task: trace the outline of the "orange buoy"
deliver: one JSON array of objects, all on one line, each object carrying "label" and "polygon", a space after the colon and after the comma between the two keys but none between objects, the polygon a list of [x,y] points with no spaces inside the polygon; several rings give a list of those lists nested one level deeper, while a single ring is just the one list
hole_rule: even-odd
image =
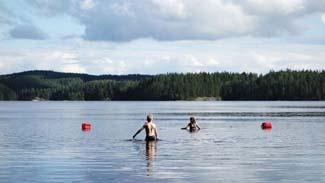
[{"label": "orange buoy", "polygon": [[88,122],[84,122],[86,123],[82,123],[81,128],[82,126],[82,130],[86,131],[91,129],[91,124]]},{"label": "orange buoy", "polygon": [[272,123],[268,121],[266,121],[262,123],[261,126],[262,129],[272,129]]}]

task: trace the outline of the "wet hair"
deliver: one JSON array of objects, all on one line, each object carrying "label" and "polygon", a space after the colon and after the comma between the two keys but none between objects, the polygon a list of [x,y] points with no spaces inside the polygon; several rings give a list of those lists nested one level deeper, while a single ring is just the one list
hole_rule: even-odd
[{"label": "wet hair", "polygon": [[190,122],[195,123],[196,121],[194,117],[190,117]]},{"label": "wet hair", "polygon": [[150,122],[153,120],[153,115],[152,114],[148,114],[147,117],[147,121]]}]

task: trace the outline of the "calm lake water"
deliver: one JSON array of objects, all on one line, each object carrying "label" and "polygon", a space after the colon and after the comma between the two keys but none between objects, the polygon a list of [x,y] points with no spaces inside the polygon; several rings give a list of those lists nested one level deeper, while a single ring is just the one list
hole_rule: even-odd
[{"label": "calm lake water", "polygon": [[[144,182],[325,182],[325,102],[226,102],[218,101],[216,102],[0,102],[0,182]],[[144,137],[143,132],[137,136],[138,141],[132,141],[131,137],[144,122],[147,113],[152,113],[158,128],[160,142],[147,144],[143,141]],[[202,130],[196,133],[192,133],[179,129],[188,123],[190,116],[195,116]],[[273,129],[269,131],[261,130],[260,123],[267,120],[273,122]],[[84,120],[92,123],[92,130],[88,132],[81,131],[81,124]]]}]

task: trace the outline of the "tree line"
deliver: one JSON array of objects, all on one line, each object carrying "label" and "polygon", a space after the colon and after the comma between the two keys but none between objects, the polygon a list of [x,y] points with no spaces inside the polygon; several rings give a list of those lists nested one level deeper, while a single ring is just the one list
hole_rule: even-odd
[{"label": "tree line", "polygon": [[157,75],[153,76],[149,75],[105,75],[97,76],[84,74],[62,73],[50,71],[30,71],[0,76],[0,100],[31,100],[35,99],[42,100],[194,100],[198,98],[205,97],[214,100],[325,100],[325,71],[314,71],[308,70],[298,71],[287,70],[283,71],[271,71],[267,74],[245,73],[218,72],[214,73],[173,73]]}]

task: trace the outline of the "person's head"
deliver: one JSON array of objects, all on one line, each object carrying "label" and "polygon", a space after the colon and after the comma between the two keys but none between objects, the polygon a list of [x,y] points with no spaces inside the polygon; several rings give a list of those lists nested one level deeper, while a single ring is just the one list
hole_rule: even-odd
[{"label": "person's head", "polygon": [[153,118],[153,115],[152,114],[148,114],[147,117],[147,122],[152,122]]},{"label": "person's head", "polygon": [[190,117],[190,121],[191,123],[195,123],[196,121],[194,117]]}]

